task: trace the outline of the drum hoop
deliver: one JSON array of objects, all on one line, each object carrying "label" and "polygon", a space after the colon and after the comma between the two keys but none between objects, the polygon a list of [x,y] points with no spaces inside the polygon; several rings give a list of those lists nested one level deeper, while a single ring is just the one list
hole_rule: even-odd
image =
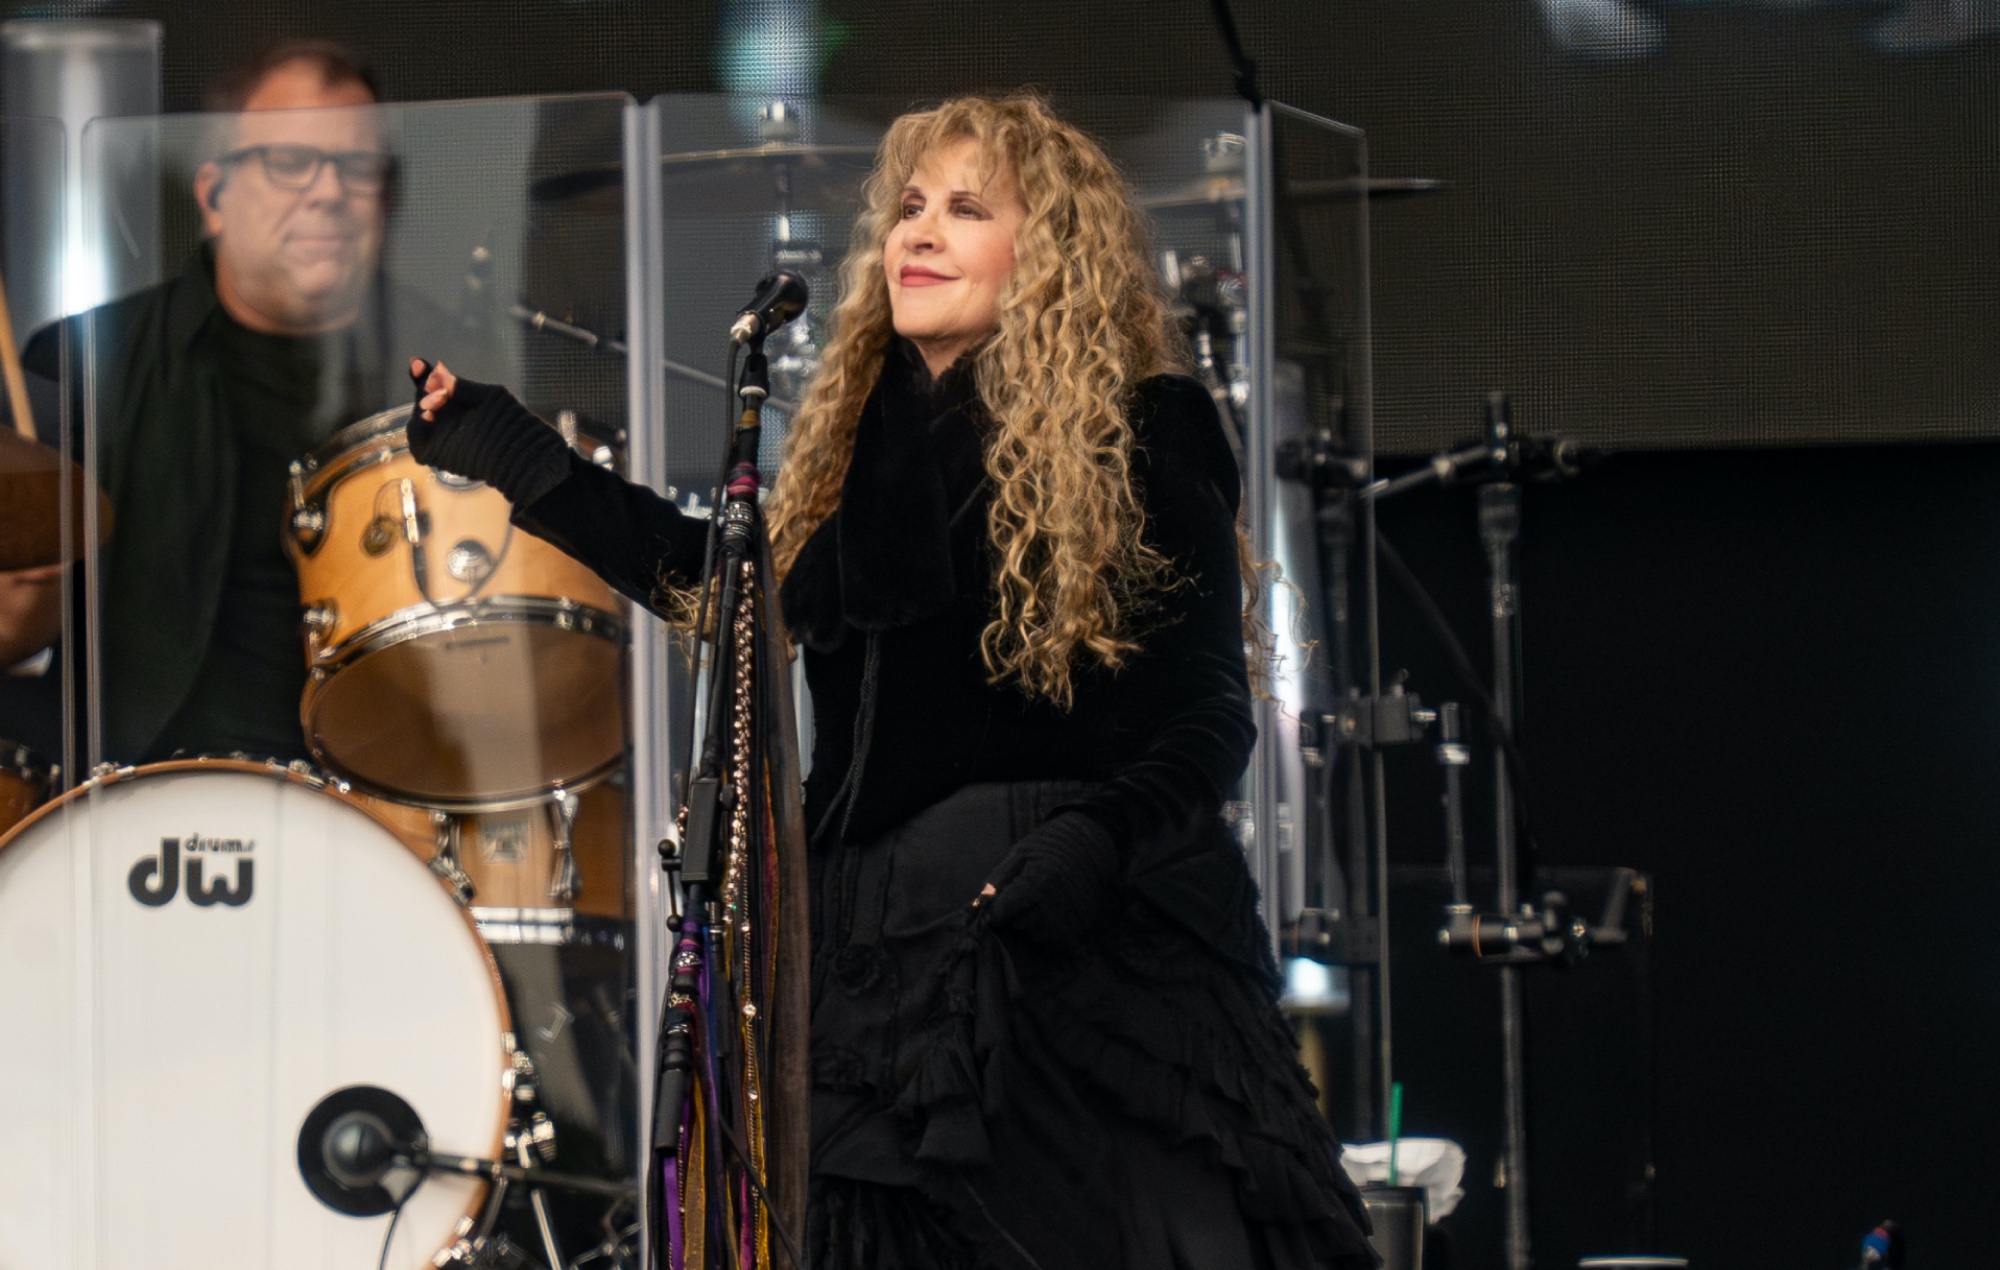
[{"label": "drum hoop", "polygon": [[[301,488],[304,506],[318,506],[330,490],[361,469],[408,453],[407,426],[414,407],[402,406],[366,418],[344,427],[300,463],[305,480]],[[462,491],[483,488],[486,483],[470,478],[448,476],[454,488]],[[596,437],[581,433],[573,450],[589,455],[583,444],[586,440],[602,445]]]},{"label": "drum hoop", "polygon": [[306,457],[303,465],[306,471],[313,474],[312,488],[318,488],[338,478],[342,459],[351,452],[365,449],[371,442],[403,434],[402,439],[391,441],[389,453],[407,450],[406,428],[414,407],[403,405],[368,416],[339,430]]},{"label": "drum hoop", "polygon": [[470,602],[420,602],[380,618],[331,647],[313,652],[313,666],[329,678],[363,657],[412,639],[490,624],[545,625],[594,636],[617,645],[626,642],[626,625],[620,616],[592,606],[557,597],[500,595],[480,597]]},{"label": "drum hoop", "polygon": [[[36,809],[0,837],[0,852],[18,840],[29,827],[95,791],[148,776],[185,772],[228,772],[273,778],[331,796],[370,818],[406,853],[424,863],[416,850],[403,840],[392,825],[335,781],[270,760],[262,761],[229,758],[193,758],[135,766],[103,765],[87,780]],[[513,1066],[514,1025],[494,955],[467,906],[459,902],[448,881],[431,872],[431,879],[451,900],[481,959],[502,1030],[497,1040],[503,1060],[494,1077],[500,1096],[497,1134],[485,1153],[487,1158],[502,1158],[513,1095],[504,1079]],[[489,1187],[482,1185],[464,1216],[476,1219],[485,1206]]]}]

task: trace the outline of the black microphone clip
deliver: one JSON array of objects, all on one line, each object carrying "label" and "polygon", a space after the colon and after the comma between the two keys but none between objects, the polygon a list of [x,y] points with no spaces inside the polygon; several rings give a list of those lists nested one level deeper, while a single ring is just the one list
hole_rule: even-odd
[{"label": "black microphone clip", "polygon": [[803,312],[809,300],[807,283],[798,274],[782,271],[760,280],[753,300],[741,310],[730,330],[731,340],[740,346],[768,335]]}]

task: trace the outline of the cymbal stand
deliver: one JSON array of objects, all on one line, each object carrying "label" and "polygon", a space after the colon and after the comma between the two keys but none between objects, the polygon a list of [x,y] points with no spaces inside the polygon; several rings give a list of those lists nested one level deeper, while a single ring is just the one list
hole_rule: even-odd
[{"label": "cymbal stand", "polygon": [[[1516,553],[1521,517],[1521,488],[1509,479],[1479,487],[1478,524],[1487,560],[1494,667],[1492,685],[1495,729],[1517,736],[1520,619]],[[1527,1142],[1525,1003],[1521,964],[1500,964],[1507,1270],[1530,1270],[1530,1244]],[[1510,916],[1519,910],[1520,868],[1508,754],[1496,745],[1494,759],[1494,820],[1497,909]],[[1504,396],[1489,407],[1489,439],[1510,437],[1511,427]]]},{"label": "cymbal stand", "polygon": [[[818,242],[794,237],[794,160],[788,158],[773,165],[774,204],[770,272],[790,271],[805,278],[812,294],[823,294],[818,275],[824,263],[824,250]],[[776,332],[777,346],[769,364],[774,386],[784,398],[797,400],[818,368],[821,349],[813,313],[810,306]],[[789,104],[779,99],[759,109],[758,130],[760,139],[767,144],[797,143],[801,138],[803,121]]]}]

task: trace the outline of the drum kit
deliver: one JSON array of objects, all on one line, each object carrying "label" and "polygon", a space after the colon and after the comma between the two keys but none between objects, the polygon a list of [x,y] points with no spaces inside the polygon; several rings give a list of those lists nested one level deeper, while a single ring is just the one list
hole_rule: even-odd
[{"label": "drum kit", "polygon": [[[425,468],[408,457],[405,408],[360,421],[293,466],[285,536],[306,610],[304,736],[320,767],[210,757],[99,772],[51,802],[57,771],[28,747],[0,742],[0,1001],[16,1041],[0,1059],[0,1085],[49,1095],[13,1101],[12,1140],[52,1149],[0,1152],[0,1265],[522,1265],[632,1265],[636,1229],[627,1164],[634,1135],[624,965],[634,894],[622,789],[624,604],[604,582],[555,548],[511,527],[506,499],[482,484]],[[615,457],[563,416],[565,434],[593,462]],[[557,1173],[559,1125],[565,1155],[593,1174]],[[574,1258],[560,1251],[582,1229],[595,1247]]]},{"label": "drum kit", "polygon": [[[0,1001],[16,1041],[0,1058],[0,1086],[47,1095],[19,1100],[10,1140],[39,1148],[0,1152],[0,1265],[621,1267],[636,1263],[630,1153],[637,1141],[626,958],[636,893],[624,790],[626,601],[577,561],[511,524],[507,500],[482,483],[424,467],[407,452],[408,407],[361,419],[291,466],[283,541],[298,578],[308,679],[299,714],[312,765],[213,757],[99,770],[63,794],[57,768],[26,747],[0,740]],[[796,118],[774,105],[760,119],[758,145],[663,158],[664,183],[724,194],[727,210],[771,215],[772,259],[797,272],[820,266],[819,245],[793,232],[794,205],[851,207],[874,147],[801,143]],[[30,438],[1,438],[0,481],[23,487],[0,516],[0,565],[17,568],[77,555],[81,518],[61,551],[58,507],[81,507],[81,470]],[[813,324],[798,321],[772,357],[774,378],[794,394],[818,364]],[[611,167],[567,173],[532,190],[535,200],[585,206],[623,181]],[[584,459],[612,467],[619,455],[564,412],[556,426]]]}]

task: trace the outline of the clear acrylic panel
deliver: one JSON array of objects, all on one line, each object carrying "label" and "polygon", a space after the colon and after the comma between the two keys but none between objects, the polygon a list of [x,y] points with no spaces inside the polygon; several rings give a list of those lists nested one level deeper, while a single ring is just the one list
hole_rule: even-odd
[{"label": "clear acrylic panel", "polygon": [[1253,132],[1254,275],[1271,280],[1252,308],[1253,447],[1261,458],[1247,476],[1254,548],[1278,569],[1267,607],[1277,654],[1253,763],[1251,793],[1270,922],[1280,933],[1305,908],[1366,913],[1368,879],[1366,821],[1355,749],[1332,746],[1326,724],[1355,693],[1374,694],[1369,631],[1373,622],[1363,539],[1368,532],[1351,494],[1372,473],[1372,365],[1367,217],[1371,196],[1363,134],[1353,129],[1275,104],[1258,114]]},{"label": "clear acrylic panel", "polygon": [[[1161,272],[1188,335],[1188,363],[1213,391],[1242,462],[1246,523],[1257,557],[1277,566],[1264,617],[1278,643],[1269,700],[1260,704],[1260,744],[1233,815],[1253,861],[1274,932],[1307,905],[1340,906],[1343,872],[1304,844],[1329,842],[1314,819],[1325,815],[1312,746],[1301,743],[1301,726],[1336,711],[1350,688],[1366,681],[1365,653],[1325,605],[1310,488],[1278,474],[1279,457],[1317,435],[1349,465],[1368,466],[1371,404],[1367,254],[1368,183],[1364,137],[1353,129],[1276,105],[1256,112],[1237,99],[1181,101],[1084,95],[1059,97],[1056,109],[1100,140],[1125,173],[1151,223]],[[766,479],[775,474],[787,400],[796,399],[813,371],[874,144],[907,100],[835,95],[811,102],[719,96],[665,96],[650,104],[659,156],[662,290],[658,307],[666,361],[662,478],[682,503],[698,510],[709,502],[727,416],[721,385],[728,324],[759,278],[781,267],[803,273],[814,295],[807,318],[783,330],[773,357],[774,398],[763,440]]]},{"label": "clear acrylic panel", "polygon": [[[624,139],[629,99],[598,96],[98,121],[85,132],[85,187],[95,208],[157,190],[158,242],[127,241],[130,257],[162,261],[157,280],[74,321],[81,448],[112,499],[112,533],[86,563],[86,751],[107,767],[25,829],[14,845],[66,920],[50,931],[67,989],[48,1021],[65,1039],[18,1059],[66,1068],[25,1073],[9,1087],[61,1087],[37,1131],[55,1161],[35,1206],[1,1214],[2,1261],[79,1267],[424,1265],[470,1239],[505,1237],[540,1261],[556,1260],[524,1195],[463,1178],[427,1176],[391,1214],[413,1171],[359,1179],[334,1130],[369,1122],[405,1138],[420,1124],[432,1150],[491,1159],[523,1142],[559,1170],[627,1180],[636,1142],[629,994],[634,865],[626,792],[627,604],[581,565],[513,526],[498,492],[415,464],[403,440],[413,356],[511,387],[590,461],[621,466],[629,427]],[[548,1231],[572,1258],[633,1221],[624,1200],[548,1192]]]}]

